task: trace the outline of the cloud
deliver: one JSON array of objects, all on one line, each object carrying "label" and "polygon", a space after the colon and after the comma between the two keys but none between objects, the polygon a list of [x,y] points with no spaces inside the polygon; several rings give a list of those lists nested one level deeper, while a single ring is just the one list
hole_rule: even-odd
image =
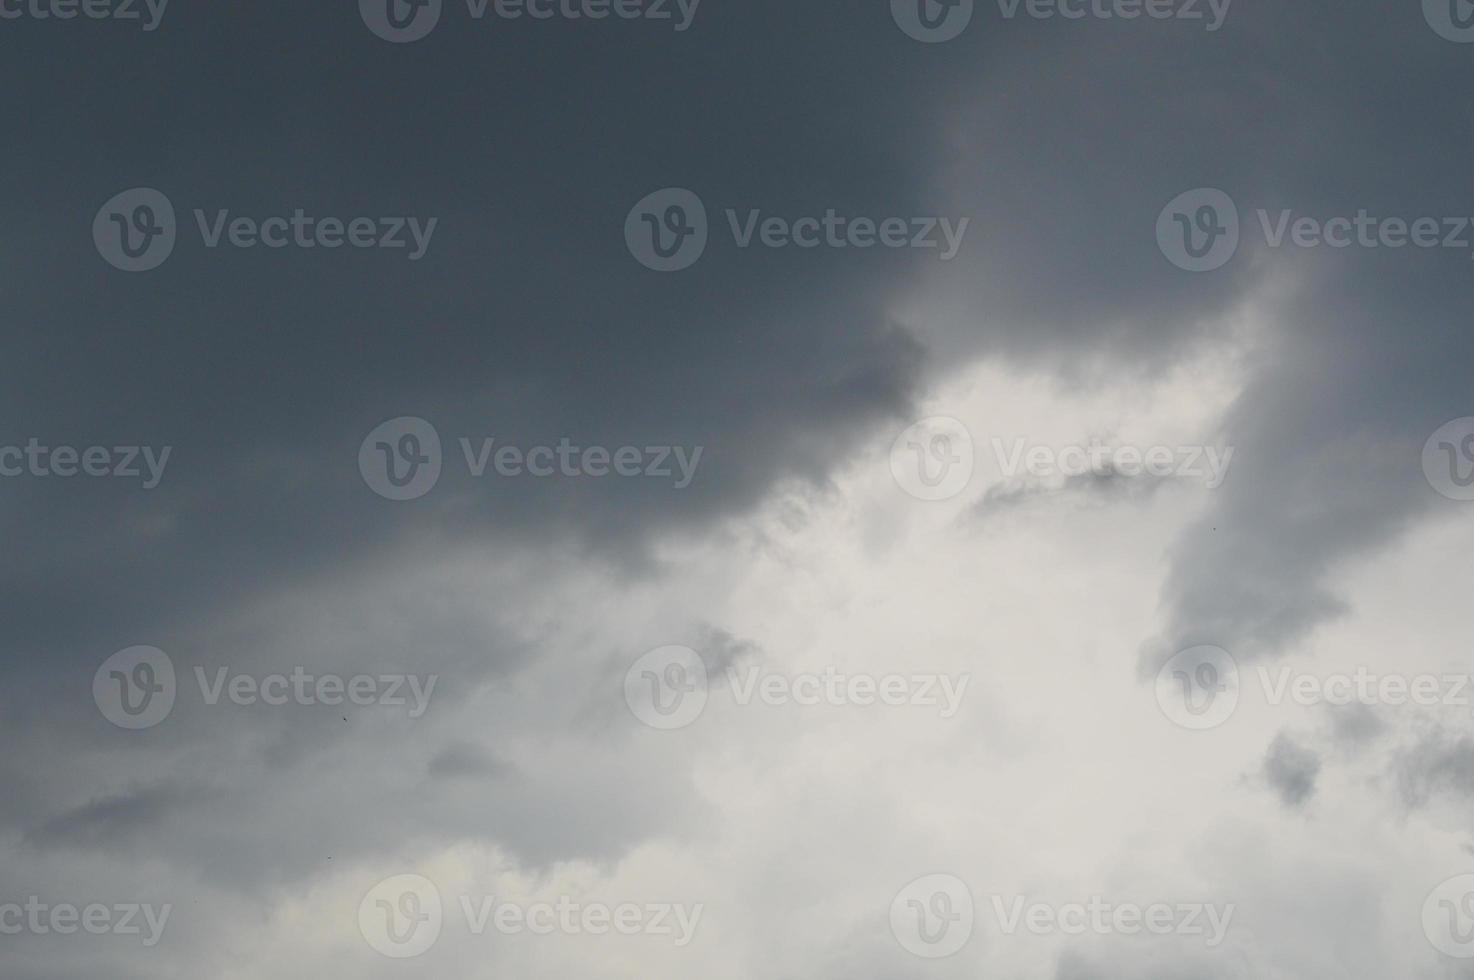
[{"label": "cloud", "polygon": [[1448,794],[1458,798],[1474,795],[1474,736],[1437,731],[1404,748],[1395,761],[1395,776],[1404,801],[1411,807],[1426,806],[1434,796]]},{"label": "cloud", "polygon": [[1281,732],[1269,746],[1264,761],[1263,776],[1285,806],[1295,808],[1304,806],[1314,795],[1316,788],[1316,780],[1321,768],[1321,761],[1313,751],[1299,744],[1287,733]]},{"label": "cloud", "polygon": [[[356,901],[381,876],[425,867],[451,884],[705,899],[708,929],[693,949],[449,939],[424,962],[424,976],[1031,976],[1086,977],[1255,976],[1447,975],[1419,934],[1418,903],[1468,841],[1429,811],[1465,808],[1474,777],[1468,726],[1422,727],[1381,711],[1344,710],[1307,736],[1245,708],[1219,733],[1174,731],[1141,681],[1176,651],[1199,642],[1228,648],[1243,666],[1298,655],[1353,625],[1420,562],[1399,550],[1420,531],[1465,515],[1426,484],[1418,458],[1428,433],[1469,410],[1471,278],[1467,250],[1268,248],[1259,215],[1454,214],[1467,207],[1467,51],[1429,32],[1415,4],[1239,9],[1213,34],[1177,23],[1004,19],[979,3],[974,28],[948,45],[918,45],[894,27],[885,6],[712,1],[680,36],[613,21],[471,23],[460,12],[417,45],[391,46],[366,32],[350,4],[185,9],[141,41],[84,22],[20,23],[0,67],[11,170],[3,290],[9,371],[0,391],[0,444],[173,446],[160,487],[61,477],[0,479],[4,614],[0,844],[12,888],[79,898],[165,894],[180,906],[171,944],[154,954],[27,935],[6,950],[6,976],[390,976],[357,934]],[[1233,897],[1254,936],[1222,955],[979,935],[956,960],[922,965],[892,943],[884,913],[896,887],[943,865],[989,893]],[[1204,496],[1112,472],[1052,484],[983,482],[934,507],[899,493],[883,459],[894,434],[927,412],[964,415],[980,439],[1016,428],[1032,438],[1134,427],[1155,443],[1212,439],[1237,447],[1230,480]],[[775,671],[964,672],[976,679],[956,720],[900,711],[807,713],[713,701],[688,732],[645,730],[619,700],[622,673],[642,652],[675,642],[699,649],[713,675],[750,660]],[[205,248],[194,211],[261,217],[300,208],[318,215],[401,214],[440,219],[426,256]],[[726,235],[727,209],[768,215],[969,216],[971,229],[955,261],[909,251],[739,248]],[[460,439],[513,445],[702,446],[696,481],[475,478],[462,463]],[[383,706],[207,704],[195,670],[257,677],[298,667],[341,675],[434,674],[439,680],[423,718]],[[185,239],[161,269],[129,277],[101,262],[86,231],[101,201],[143,184],[171,197]],[[632,203],[666,185],[695,190],[713,221],[709,252],[682,274],[653,274],[628,255],[620,231]],[[112,652],[142,642],[169,652],[180,693],[169,719],[145,732],[116,729],[91,703],[91,675]],[[1208,185],[1237,202],[1245,241],[1223,270],[1187,275],[1164,260],[1152,231],[1165,202]],[[361,439],[401,414],[430,420],[446,449],[441,483],[413,503],[378,498],[356,470]],[[1373,621],[1422,629],[1406,598]],[[1243,771],[1261,773],[1273,795],[1240,792]]]}]

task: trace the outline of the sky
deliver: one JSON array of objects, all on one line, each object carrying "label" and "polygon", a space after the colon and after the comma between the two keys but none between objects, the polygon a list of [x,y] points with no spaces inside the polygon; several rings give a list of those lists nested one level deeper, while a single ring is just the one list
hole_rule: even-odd
[{"label": "sky", "polygon": [[1474,674],[1466,621],[1474,531],[1474,206],[1469,173],[1474,7],[1466,0],[1272,4],[1251,0],[374,0],[217,6],[179,0],[0,0],[7,231],[0,238],[0,518],[9,559],[1,565],[0,974],[15,980],[386,980],[390,978],[944,980],[1115,980],[1474,977]]}]

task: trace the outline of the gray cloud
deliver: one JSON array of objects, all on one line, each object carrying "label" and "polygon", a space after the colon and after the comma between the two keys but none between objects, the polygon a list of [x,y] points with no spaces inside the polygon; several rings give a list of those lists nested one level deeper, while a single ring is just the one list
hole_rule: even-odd
[{"label": "gray cloud", "polygon": [[1105,502],[1148,500],[1167,483],[1167,478],[1150,475],[1128,476],[1114,469],[1069,475],[1056,485],[1033,478],[1007,480],[989,487],[974,508],[974,515],[982,519],[1023,506],[1032,502],[1054,499]]},{"label": "gray cloud", "polygon": [[1316,781],[1321,769],[1321,760],[1314,751],[1300,744],[1289,734],[1281,732],[1271,744],[1266,752],[1263,768],[1263,776],[1285,806],[1295,808],[1304,806],[1314,795],[1316,788]]},{"label": "gray cloud", "polygon": [[1426,806],[1436,795],[1445,794],[1462,797],[1474,796],[1474,737],[1440,730],[1426,735],[1400,752],[1394,763],[1395,778],[1404,802],[1410,806]]}]

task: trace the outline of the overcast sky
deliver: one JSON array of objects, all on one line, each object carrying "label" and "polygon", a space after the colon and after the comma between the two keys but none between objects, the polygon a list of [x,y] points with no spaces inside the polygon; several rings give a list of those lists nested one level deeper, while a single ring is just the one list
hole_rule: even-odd
[{"label": "overcast sky", "polygon": [[1473,3],[1220,0],[379,0],[219,5],[182,0],[0,0],[6,231],[0,238],[0,491],[5,677],[0,693],[0,974],[15,980],[381,980],[393,978],[820,980],[1474,977],[1474,669],[1467,622],[1474,541]]}]

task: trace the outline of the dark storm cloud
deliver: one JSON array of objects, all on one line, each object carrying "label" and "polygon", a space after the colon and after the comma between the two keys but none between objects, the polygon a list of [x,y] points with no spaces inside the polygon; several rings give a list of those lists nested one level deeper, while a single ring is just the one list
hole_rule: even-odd
[{"label": "dark storm cloud", "polygon": [[[1234,476],[1214,500],[1215,508],[1175,544],[1167,591],[1169,626],[1163,641],[1144,652],[1144,671],[1189,635],[1211,635],[1246,659],[1273,654],[1305,636],[1315,625],[1346,610],[1345,602],[1322,581],[1335,564],[1388,544],[1420,514],[1452,503],[1436,497],[1422,475],[1422,444],[1442,422],[1463,413],[1446,363],[1432,353],[1433,343],[1412,353],[1395,337],[1373,335],[1395,321],[1428,340],[1456,321],[1452,309],[1397,312],[1384,297],[1348,284],[1318,295],[1323,313],[1298,303],[1282,314],[1290,329],[1318,333],[1318,338],[1293,337],[1243,395],[1224,425],[1229,439],[1241,447]],[[1370,280],[1379,276],[1363,262],[1356,274]]]},{"label": "dark storm cloud", "polygon": [[[497,31],[445,28],[416,46],[389,46],[368,33],[351,5],[174,10],[166,30],[127,40],[95,31],[6,33],[0,77],[15,95],[8,130],[27,129],[12,164],[31,175],[16,231],[32,245],[17,257],[6,291],[14,349],[0,440],[173,445],[172,467],[156,491],[7,480],[6,536],[36,562],[7,576],[16,646],[106,650],[119,634],[240,597],[266,579],[311,577],[423,536],[471,534],[534,541],[562,533],[633,558],[647,529],[705,521],[751,504],[779,474],[819,480],[859,434],[904,410],[917,382],[917,346],[886,321],[883,298],[920,261],[915,256],[851,252],[767,254],[714,246],[701,264],[681,276],[660,276],[638,266],[623,246],[624,212],[647,192],[673,183],[697,189],[720,222],[721,207],[890,213],[914,209],[918,190],[908,142],[923,125],[878,63],[909,56],[925,86],[927,63],[880,11],[843,47],[832,44],[835,11],[746,4],[706,11],[699,30],[652,37],[646,25],[528,24]],[[706,447],[700,478],[680,493],[642,481],[476,481],[448,476],[433,498],[396,508],[370,494],[355,470],[359,442],[378,422],[407,413],[436,423],[453,463],[459,439],[599,445],[679,443]],[[261,217],[303,207],[315,215],[412,214],[440,219],[433,247],[420,262],[373,253],[212,250],[182,242],[163,268],[129,277],[105,266],[89,241],[90,216],[112,193],[137,184],[164,189],[189,226],[193,207]],[[21,105],[72,104],[66,123],[34,128]]]},{"label": "dark storm cloud", "polygon": [[[181,8],[145,49],[99,34],[13,36],[3,72],[19,107],[47,97],[77,105],[75,116],[17,146],[16,166],[30,174],[23,251],[8,293],[23,371],[8,388],[8,436],[174,445],[172,470],[158,491],[10,483],[9,534],[40,566],[11,574],[16,643],[106,650],[122,630],[234,598],[262,577],[314,575],[416,536],[467,531],[526,540],[555,531],[637,552],[640,528],[699,521],[750,503],[782,473],[817,479],[875,422],[902,412],[918,383],[920,348],[886,321],[886,298],[923,267],[914,257],[833,251],[765,254],[719,246],[681,276],[647,274],[624,252],[619,233],[625,207],[658,185],[692,185],[711,206],[760,207],[780,213],[957,211],[975,217],[969,247],[935,285],[972,282],[959,323],[926,325],[939,354],[964,347],[1049,363],[1068,375],[1152,369],[1222,328],[1220,319],[1284,266],[1307,266],[1296,300],[1272,312],[1292,334],[1228,425],[1245,472],[1217,503],[1232,532],[1195,531],[1180,544],[1168,596],[1175,623],[1159,647],[1168,652],[1189,633],[1271,649],[1341,608],[1316,582],[1331,561],[1389,539],[1418,505],[1416,473],[1304,472],[1304,454],[1371,434],[1409,443],[1459,411],[1453,344],[1469,294],[1452,259],[1413,253],[1266,257],[1250,246],[1228,269],[1198,277],[1168,267],[1150,236],[1157,209],[1183,188],[1222,185],[1247,209],[1458,213],[1463,176],[1446,147],[1466,109],[1441,80],[1459,75],[1459,53],[1414,17],[1314,4],[1271,16],[1242,11],[1217,33],[1182,32],[1176,25],[1008,21],[936,49],[905,43],[885,17],[844,12],[845,45],[834,43],[837,9],[708,5],[696,30],[647,38],[633,25],[556,24],[489,32],[449,24],[418,45],[385,46],[346,9],[255,6],[228,16]],[[207,251],[184,247],[155,273],[121,277],[92,255],[85,222],[106,195],[141,182],[165,188],[178,205],[262,216],[301,206],[325,215],[410,213],[440,218],[436,248],[417,264],[377,255]],[[705,445],[705,470],[687,491],[614,481],[598,487],[448,477],[431,499],[396,508],[366,492],[352,465],[359,438],[396,414],[421,414],[439,426],[453,462],[456,437],[614,445],[659,440]],[[49,44],[152,97],[84,100],[89,74],[64,70]],[[1296,496],[1330,500],[1325,534],[1297,518]],[[933,126],[952,117],[957,139],[939,147]],[[1049,57],[1016,47],[1025,32]],[[1410,333],[1447,344],[1404,344]]]},{"label": "dark storm cloud", "polygon": [[[641,196],[667,184],[695,188],[720,222],[723,208],[886,214],[916,210],[921,188],[911,154],[926,126],[902,88],[924,89],[931,62],[878,11],[867,21],[836,10],[752,3],[705,10],[698,30],[654,35],[642,25],[522,24],[491,31],[443,29],[417,46],[391,46],[368,34],[353,4],[178,8],[146,39],[22,22],[0,34],[0,71],[14,172],[27,174],[4,286],[10,343],[0,444],[173,446],[168,471],[152,491],[108,480],[6,479],[0,521],[16,561],[0,573],[7,625],[7,724],[64,748],[75,765],[42,780],[12,755],[5,820],[46,847],[128,845],[230,887],[254,890],[313,873],[329,849],[344,861],[414,840],[484,839],[534,864],[583,855],[604,859],[680,817],[680,779],[630,797],[615,790],[641,781],[633,759],[541,770],[479,765],[456,727],[408,751],[358,716],[292,707],[269,713],[183,702],[164,726],[122,743],[88,698],[92,671],[117,648],[147,642],[172,653],[186,692],[196,669],[420,670],[444,675],[427,726],[528,661],[494,615],[508,597],[433,583],[387,584],[448,550],[485,548],[557,579],[560,562],[640,568],[649,533],[700,526],[752,506],[778,477],[820,481],[876,423],[903,414],[920,381],[920,347],[887,319],[884,299],[921,261],[911,254],[742,252],[716,243],[698,266],[676,277],[643,270],[623,245],[624,215]],[[704,446],[699,477],[684,491],[652,480],[476,480],[452,470],[461,438],[519,444]],[[400,253],[204,249],[194,228],[194,208],[243,215],[408,215],[439,219],[431,248],[413,264]],[[431,496],[403,505],[376,498],[357,473],[358,444],[378,422],[402,414],[428,418],[444,438],[448,473]],[[180,214],[180,243],[162,268],[131,276],[106,266],[90,242],[91,217],[108,197],[135,185],[162,189]],[[903,88],[873,69],[900,56],[917,72]],[[324,594],[330,582],[358,582],[364,599]],[[527,724],[556,732],[568,719],[553,711]],[[417,803],[429,779],[440,801],[429,815]],[[836,16],[854,30],[843,47],[832,42]],[[282,607],[276,597],[293,591],[307,608]],[[200,794],[165,803],[176,783]],[[38,125],[40,106],[71,107]]]},{"label": "dark storm cloud", "polygon": [[[1080,385],[1134,378],[1150,385],[1190,352],[1233,342],[1247,329],[1255,341],[1246,390],[1212,437],[1238,447],[1234,473],[1201,521],[1177,542],[1164,594],[1169,627],[1143,649],[1142,672],[1150,676],[1165,658],[1202,637],[1249,658],[1276,653],[1345,606],[1322,582],[1334,564],[1384,545],[1431,507],[1450,505],[1430,492],[1418,463],[1423,442],[1441,423],[1470,413],[1464,367],[1474,353],[1467,317],[1474,298],[1469,249],[1267,248],[1258,212],[1307,216],[1450,217],[1469,211],[1463,147],[1472,109],[1454,94],[1471,75],[1466,51],[1431,32],[1417,3],[1391,9],[1316,2],[1285,10],[1239,9],[1217,33],[1183,33],[1171,25],[1010,21],[996,32],[933,172],[948,191],[946,207],[975,216],[969,246],[958,260],[926,281],[939,299],[916,298],[927,343],[955,364],[979,350],[1050,368]],[[1223,189],[1240,211],[1243,241],[1236,259],[1211,273],[1189,274],[1169,265],[1155,242],[1156,215],[1176,195],[1199,186]]]}]

